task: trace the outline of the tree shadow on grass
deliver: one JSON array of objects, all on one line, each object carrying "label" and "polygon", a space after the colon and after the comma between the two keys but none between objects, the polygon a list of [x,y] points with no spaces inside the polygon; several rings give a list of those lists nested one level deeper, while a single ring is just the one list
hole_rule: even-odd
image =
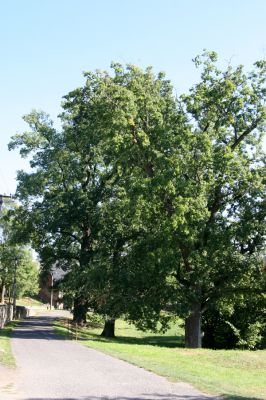
[{"label": "tree shadow on grass", "polygon": [[39,397],[29,398],[26,400],[226,400],[264,400],[261,398],[248,397],[228,395],[216,396],[207,396],[179,395],[171,393],[165,394],[152,393],[150,394],[145,394],[138,396],[90,396],[75,397],[75,398],[71,397],[55,398],[41,398]]},{"label": "tree shadow on grass", "polygon": [[105,396],[107,395],[99,396],[92,396],[72,397],[52,398],[43,398],[37,397],[31,398],[27,398],[27,400],[202,400],[219,399],[216,397],[197,396],[181,395],[176,395],[171,393],[167,394],[161,394],[153,393],[151,394],[141,394],[138,396]]},{"label": "tree shadow on grass", "polygon": [[263,400],[263,398],[259,397],[261,398],[255,397],[249,397],[236,395],[232,395],[224,394],[222,397],[223,399],[228,400]]},{"label": "tree shadow on grass", "polygon": [[117,336],[114,338],[105,338],[95,333],[90,333],[92,332],[87,333],[79,332],[78,335],[78,340],[83,341],[94,341],[103,342],[124,344],[135,345],[148,345],[169,348],[177,348],[184,347],[184,336],[145,336],[141,337],[123,336]]}]

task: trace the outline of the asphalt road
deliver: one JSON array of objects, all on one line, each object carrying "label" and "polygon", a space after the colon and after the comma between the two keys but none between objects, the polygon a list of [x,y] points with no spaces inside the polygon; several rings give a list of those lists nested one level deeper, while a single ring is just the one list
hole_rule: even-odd
[{"label": "asphalt road", "polygon": [[12,341],[12,346],[17,365],[17,371],[14,385],[6,388],[5,392],[0,392],[0,400],[14,399],[19,400],[53,400],[57,399],[66,400],[171,400],[193,400],[210,399],[186,383],[172,383],[163,378],[145,370],[92,349],[87,348],[76,342],[67,340],[55,334],[52,327],[52,317],[48,316],[30,318],[20,323],[14,331]]}]

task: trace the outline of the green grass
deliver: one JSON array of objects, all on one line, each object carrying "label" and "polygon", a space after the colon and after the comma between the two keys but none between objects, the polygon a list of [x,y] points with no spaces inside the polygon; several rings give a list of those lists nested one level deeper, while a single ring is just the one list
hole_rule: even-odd
[{"label": "green grass", "polygon": [[0,363],[6,366],[11,367],[15,367],[15,360],[13,356],[11,348],[10,337],[12,330],[16,324],[17,323],[13,321],[5,326],[4,328],[0,329]]},{"label": "green grass", "polygon": [[[78,330],[78,340],[84,345],[114,356],[166,377],[172,381],[184,381],[190,383],[199,389],[209,393],[223,395],[229,399],[239,400],[248,399],[266,399],[266,350],[255,351],[241,350],[186,349],[182,347],[183,343],[183,331],[179,325],[173,327],[163,335],[139,332],[134,326],[128,324],[120,319],[116,324],[116,339],[105,339],[98,336],[102,328],[84,328]],[[59,321],[56,326],[56,331],[67,336],[67,328]]]},{"label": "green grass", "polygon": [[45,304],[38,300],[30,297],[24,297],[22,298],[17,300],[17,305],[22,306],[42,306]]}]

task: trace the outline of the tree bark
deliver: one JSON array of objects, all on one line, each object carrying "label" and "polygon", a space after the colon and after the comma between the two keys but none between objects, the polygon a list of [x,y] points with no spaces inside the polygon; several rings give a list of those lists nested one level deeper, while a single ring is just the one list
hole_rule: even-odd
[{"label": "tree bark", "polygon": [[115,337],[115,319],[114,319],[109,318],[105,320],[105,323],[103,331],[101,334],[102,337],[113,338]]},{"label": "tree bark", "polygon": [[188,348],[201,348],[202,346],[201,322],[201,306],[198,302],[197,304],[193,304],[190,315],[185,319],[185,346]]},{"label": "tree bark", "polygon": [[6,292],[5,284],[2,284],[1,288],[1,292],[0,303],[3,304],[4,304],[5,300],[5,290]]},{"label": "tree bark", "polygon": [[78,297],[74,299],[73,319],[74,322],[80,325],[83,325],[85,322],[86,324],[87,317],[88,305],[87,301],[80,297]]}]

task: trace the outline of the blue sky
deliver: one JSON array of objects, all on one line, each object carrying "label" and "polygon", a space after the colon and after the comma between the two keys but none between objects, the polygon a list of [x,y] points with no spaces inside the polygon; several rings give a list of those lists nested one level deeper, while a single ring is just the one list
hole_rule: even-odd
[{"label": "blue sky", "polygon": [[112,61],[137,64],[143,67],[151,64],[156,71],[164,70],[173,82],[177,92],[185,92],[198,78],[191,59],[205,48],[218,51],[221,63],[244,64],[248,69],[256,59],[266,58],[266,0],[90,0],[0,0],[0,50],[1,54],[0,75],[1,82],[0,103],[0,193],[14,192],[16,185],[15,178],[16,170],[27,167],[25,161],[21,160],[17,152],[8,153],[7,146],[10,136],[27,128],[20,117],[35,108],[45,110],[55,119],[60,111],[61,96],[83,83],[82,70],[107,69]]}]

